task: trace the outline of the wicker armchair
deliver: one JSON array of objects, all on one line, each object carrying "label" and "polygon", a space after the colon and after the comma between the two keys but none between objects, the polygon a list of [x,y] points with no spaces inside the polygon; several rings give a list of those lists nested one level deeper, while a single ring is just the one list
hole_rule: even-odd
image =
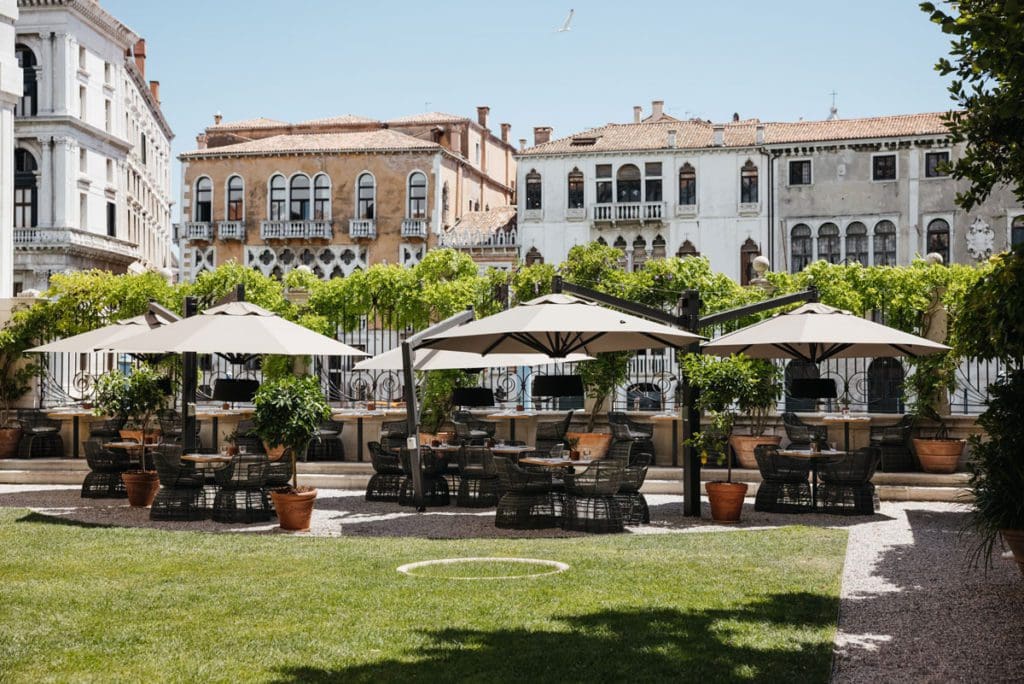
[{"label": "wicker armchair", "polygon": [[[267,491],[278,488],[290,486],[293,478],[294,472],[290,453],[286,452],[281,457],[276,460],[267,459],[265,469],[265,478],[264,487]],[[297,460],[306,460],[300,456]],[[257,454],[263,452],[251,452]],[[271,508],[273,503],[271,500]]]},{"label": "wicker armchair", "polygon": [[869,445],[880,450],[880,469],[884,472],[907,472],[917,470],[916,463],[911,448],[911,440],[914,417],[906,414],[898,423],[890,425],[870,426]]},{"label": "wicker armchair", "polygon": [[306,460],[313,461],[339,461],[344,460],[344,448],[341,439],[344,423],[328,420],[321,425],[306,451]]},{"label": "wicker armchair", "polygon": [[484,508],[494,506],[499,502],[499,484],[497,468],[489,448],[466,445],[457,454],[460,480],[457,492],[456,505],[462,507]]},{"label": "wicker armchair", "polygon": [[[160,428],[161,438],[164,443],[178,444],[182,444],[183,427],[184,421],[180,413],[173,409],[163,409],[157,412],[157,418]],[[201,423],[196,420],[195,435],[195,443],[198,449],[201,445],[200,438]]]},{"label": "wicker armchair", "polygon": [[500,484],[505,492],[498,503],[495,519],[495,526],[504,529],[537,529],[555,527],[559,525],[562,505],[561,498],[552,492],[552,476],[550,472],[528,471],[519,466],[513,459],[502,456],[493,456]]},{"label": "wicker armchair", "polygon": [[812,493],[808,478],[811,470],[811,462],[807,459],[780,456],[778,447],[771,445],[760,445],[755,447],[755,455],[762,478],[756,495],[754,507],[756,511],[783,513],[795,513],[810,512],[812,508]]},{"label": "wicker armchair", "polygon": [[566,494],[563,519],[563,528],[570,530],[603,533],[624,531],[624,523],[622,511],[616,497],[621,484],[625,468],[622,462],[615,460],[599,460],[593,462],[581,473],[564,475],[564,483]]},{"label": "wicker armchair", "polygon": [[194,464],[181,461],[182,447],[178,445],[163,444],[154,448],[152,457],[155,464],[160,482],[160,488],[151,506],[150,520],[190,521],[206,518],[209,513],[205,495],[203,475],[196,470]]},{"label": "wicker armchair", "polygon": [[215,521],[233,523],[249,523],[269,521],[273,515],[266,487],[267,468],[270,462],[265,456],[248,454],[244,455],[234,455],[226,466],[215,471],[215,481],[219,488],[215,498],[212,517]]},{"label": "wicker armchair", "polygon": [[17,420],[21,424],[23,432],[18,447],[18,457],[23,458],[60,458],[64,456],[64,444],[60,433],[61,421],[48,418],[43,412],[35,409],[18,409],[17,414]]},{"label": "wicker armchair", "polygon": [[114,441],[119,438],[120,432],[126,422],[126,418],[113,418],[105,420],[96,421],[89,423],[89,437],[104,441]]},{"label": "wicker armchair", "polygon": [[407,421],[386,421],[381,424],[380,443],[384,451],[389,451],[398,450],[406,446],[406,440],[408,436],[408,430]]},{"label": "wicker armchair", "polygon": [[640,491],[646,478],[649,466],[653,460],[653,455],[645,453],[640,453],[627,458],[628,465],[624,468],[618,491],[615,496],[621,510],[624,524],[629,525],[648,524],[650,520],[649,507],[645,497]]},{"label": "wicker armchair", "polygon": [[399,455],[397,453],[385,451],[380,442],[370,440],[367,444],[371,457],[371,461],[374,472],[368,483],[365,494],[365,501],[397,502],[400,495],[404,473]]},{"label": "wicker armchair", "polygon": [[492,439],[496,432],[497,424],[493,422],[480,420],[467,411],[463,410],[455,410],[452,415],[452,421],[455,427],[457,439],[464,443],[471,443],[478,444],[483,440]]},{"label": "wicker armchair", "polygon": [[91,438],[85,442],[85,451],[87,463],[90,469],[83,482],[81,493],[81,498],[126,498],[127,494],[120,474],[131,468],[131,461],[129,455],[126,451],[105,449],[103,445],[105,438]]},{"label": "wicker armchair", "polygon": [[636,452],[654,454],[653,431],[654,425],[641,423],[629,419],[624,412],[608,412],[608,418],[609,426],[613,436],[613,442],[632,441],[636,447]]},{"label": "wicker armchair", "polygon": [[808,449],[812,441],[827,442],[828,438],[828,426],[813,426],[803,422],[792,412],[785,412],[782,417],[784,426],[790,447],[796,449]]},{"label": "wicker armchair", "polygon": [[[423,500],[422,505],[429,507],[446,506],[450,504],[450,492],[448,483],[445,477],[447,466],[445,459],[438,459],[436,454],[428,447],[420,445],[420,468],[423,490]],[[415,506],[415,497],[411,453],[407,448],[402,447],[399,454],[403,472],[403,477],[398,502],[401,506]]]},{"label": "wicker armchair", "polygon": [[538,451],[547,452],[553,447],[559,444],[567,447],[566,437],[573,415],[573,411],[569,410],[563,419],[556,421],[552,421],[538,422],[536,426],[535,440],[535,444]]},{"label": "wicker armchair", "polygon": [[830,462],[822,463],[819,467],[819,476],[821,483],[818,488],[821,510],[827,513],[846,515],[872,515],[876,508],[875,488],[871,482],[880,458],[879,449],[872,447],[866,447]]}]

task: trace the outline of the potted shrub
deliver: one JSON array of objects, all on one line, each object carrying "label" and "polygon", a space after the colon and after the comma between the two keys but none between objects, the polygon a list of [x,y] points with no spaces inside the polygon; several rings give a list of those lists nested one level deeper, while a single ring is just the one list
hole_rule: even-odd
[{"label": "potted shrub", "polygon": [[688,444],[699,452],[703,464],[714,458],[720,466],[724,462],[727,466],[727,481],[707,482],[706,487],[711,507],[712,519],[718,522],[738,522],[748,487],[745,483],[734,483],[731,479],[732,470],[731,460],[728,456],[728,443],[737,414],[733,408],[749,391],[750,379],[749,360],[738,356],[722,359],[694,354],[687,354],[682,359],[682,368],[692,386],[698,391],[697,408],[710,418],[710,424],[703,427],[688,440]]},{"label": "potted shrub", "polygon": [[16,456],[18,448],[23,432],[22,427],[13,414],[12,405],[31,388],[31,381],[38,369],[34,364],[28,364],[17,368],[7,368],[0,378],[0,458],[10,458]]},{"label": "potted shrub", "polygon": [[781,436],[764,434],[767,428],[769,418],[781,395],[782,375],[778,366],[766,360],[757,360],[739,356],[724,361],[736,365],[736,372],[747,377],[742,386],[743,391],[735,398],[740,412],[748,419],[750,435],[731,435],[728,440],[735,453],[740,466],[744,468],[758,468],[754,449],[760,445],[780,445]]},{"label": "potted shrub", "polygon": [[978,425],[986,431],[987,439],[973,434],[969,441],[972,447],[967,466],[971,475],[969,485],[974,496],[971,525],[978,538],[971,558],[976,564],[982,560],[988,566],[1000,536],[1011,549],[1020,569],[1024,574],[1024,419],[1024,323],[1024,309],[1020,295],[1024,288],[1024,246],[993,258],[994,270],[973,285],[966,295],[954,325],[954,347],[959,354],[986,360],[999,359],[1008,368],[997,382],[989,387],[989,398],[986,411],[978,418]]},{"label": "potted shrub", "polygon": [[[134,369],[127,375],[115,372],[102,375],[97,381],[94,394],[93,405],[95,414],[127,418],[139,431],[140,436],[146,435],[154,416],[164,405],[166,399],[162,377],[151,368],[144,365]],[[140,469],[124,472],[121,477],[126,486],[129,502],[131,506],[144,507],[151,505],[159,488],[159,483],[156,471],[148,468],[145,446],[140,446]]]},{"label": "potted shrub", "polygon": [[330,417],[330,408],[322,393],[318,380],[313,377],[288,376],[263,382],[254,398],[255,411],[253,417],[254,431],[267,447],[268,458],[275,459],[271,452],[278,452],[277,458],[290,457],[293,476],[292,485],[270,491],[281,527],[287,530],[308,530],[317,492],[315,488],[298,486],[296,463],[298,455],[304,451],[322,423]]},{"label": "potted shrub", "polygon": [[950,438],[941,409],[949,393],[956,390],[956,356],[952,351],[941,354],[915,359],[915,371],[910,380],[909,386],[914,392],[914,402],[910,409],[916,421],[927,421],[938,426],[932,435],[923,434],[912,439],[914,450],[923,471],[930,473],[952,473],[956,471],[965,444],[964,440]]}]

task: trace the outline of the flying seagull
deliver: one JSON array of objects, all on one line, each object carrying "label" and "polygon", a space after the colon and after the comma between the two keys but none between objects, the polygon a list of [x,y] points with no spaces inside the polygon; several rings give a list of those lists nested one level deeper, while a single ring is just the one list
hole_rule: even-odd
[{"label": "flying seagull", "polygon": [[574,10],[570,9],[566,18],[562,26],[555,31],[560,32],[567,32],[571,30],[570,24],[571,24],[574,14]]}]

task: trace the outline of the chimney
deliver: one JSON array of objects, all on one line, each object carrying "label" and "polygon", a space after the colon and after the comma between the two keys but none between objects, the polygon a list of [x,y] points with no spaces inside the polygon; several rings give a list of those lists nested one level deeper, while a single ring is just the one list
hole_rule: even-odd
[{"label": "chimney", "polygon": [[488,119],[490,108],[487,106],[477,106],[477,113],[478,121],[479,125],[486,129],[488,126]]},{"label": "chimney", "polygon": [[207,137],[205,133],[201,133],[196,136],[197,149],[207,149]]},{"label": "chimney", "polygon": [[764,130],[765,128],[763,124],[758,124],[755,129],[755,144],[760,145],[764,144]]},{"label": "chimney", "polygon": [[653,100],[652,103],[652,112],[651,116],[652,120],[660,120],[663,116],[664,100]]},{"label": "chimney", "polygon": [[540,127],[534,127],[534,146],[549,142],[553,129],[550,127],[542,126]]},{"label": "chimney", "polygon": [[740,121],[740,116],[738,112],[733,114],[732,121],[735,123]]},{"label": "chimney", "polygon": [[523,138],[519,138],[519,151],[521,152],[525,150],[526,148],[527,143],[527,139]]},{"label": "chimney", "polygon": [[501,137],[502,141],[508,143],[511,126],[511,124],[507,123],[500,123],[501,131]]},{"label": "chimney", "polygon": [[642,116],[642,106],[633,106],[633,123],[640,123]]},{"label": "chimney", "polygon": [[133,51],[136,65],[140,73],[144,78],[145,74],[146,46],[145,39],[140,39],[135,45]]},{"label": "chimney", "polygon": [[677,131],[674,129],[672,129],[667,131],[667,146],[670,148],[677,148]]},{"label": "chimney", "polygon": [[717,147],[724,146],[724,134],[725,126],[722,124],[715,124],[712,126],[713,130],[713,140],[712,145]]},{"label": "chimney", "polygon": [[214,119],[215,125],[220,125],[223,119],[222,115],[220,111],[219,111],[214,114]]},{"label": "chimney", "polygon": [[154,99],[160,105],[160,81],[151,80],[149,83],[151,93]]}]

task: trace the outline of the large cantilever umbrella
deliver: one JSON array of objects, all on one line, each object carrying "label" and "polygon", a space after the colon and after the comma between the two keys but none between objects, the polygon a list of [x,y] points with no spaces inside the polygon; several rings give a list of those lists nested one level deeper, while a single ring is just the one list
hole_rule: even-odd
[{"label": "large cantilever umbrella", "polygon": [[188,352],[242,356],[263,354],[294,355],[367,356],[364,352],[289,321],[250,302],[240,301],[225,304],[211,308],[198,315],[185,318],[174,323],[105,345],[101,348],[116,351],[138,353],[184,353]]},{"label": "large cantilever umbrella", "polygon": [[[543,354],[491,354],[484,356],[476,353],[422,348],[414,351],[414,360],[413,369],[417,371],[494,368],[517,366],[536,366],[551,363],[560,363],[584,361],[593,358],[584,354],[572,354],[563,358],[553,358]],[[402,351],[400,347],[359,362],[354,366],[354,370],[403,370]]]},{"label": "large cantilever umbrella", "polygon": [[57,340],[26,350],[28,352],[69,352],[73,353],[84,352],[89,352],[137,335],[149,330],[153,327],[165,325],[178,320],[178,316],[168,313],[162,314],[155,314],[152,324],[146,314],[127,319],[77,335]]},{"label": "large cantilever umbrella", "polygon": [[721,356],[742,353],[750,357],[767,359],[788,358],[817,363],[833,358],[864,357],[924,356],[949,350],[948,346],[864,319],[836,308],[818,303],[808,303],[793,310],[779,314],[703,344],[702,352]]},{"label": "large cantilever umbrella", "polygon": [[688,346],[702,339],[698,335],[608,308],[566,294],[551,294],[536,298],[505,311],[451,329],[422,341],[421,347],[471,352],[487,355],[497,353],[541,353],[556,359],[575,353],[591,355],[598,353]]}]

